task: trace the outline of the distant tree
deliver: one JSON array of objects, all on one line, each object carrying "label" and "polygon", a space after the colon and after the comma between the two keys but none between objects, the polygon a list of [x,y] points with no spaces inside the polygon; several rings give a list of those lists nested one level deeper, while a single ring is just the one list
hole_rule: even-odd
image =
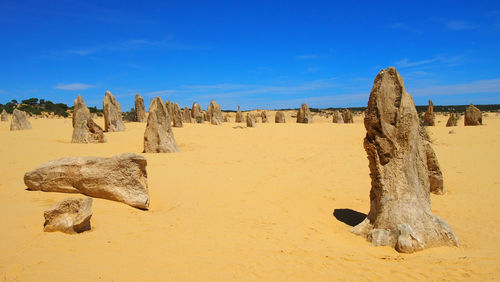
[{"label": "distant tree", "polygon": [[31,99],[22,100],[22,104],[32,105],[36,105],[37,104],[39,99],[37,98],[29,98]]}]

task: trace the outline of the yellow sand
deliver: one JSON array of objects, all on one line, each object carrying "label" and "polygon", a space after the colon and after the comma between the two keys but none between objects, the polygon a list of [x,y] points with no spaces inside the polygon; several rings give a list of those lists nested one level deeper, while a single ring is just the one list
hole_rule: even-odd
[{"label": "yellow sand", "polygon": [[[26,191],[23,181],[24,173],[45,162],[62,157],[91,155],[106,157],[125,152],[141,153],[145,123],[127,123],[125,132],[107,133],[108,144],[71,144],[71,119],[31,119],[33,130],[10,132],[8,122],[0,122],[0,225],[0,280],[74,281],[79,280],[255,280],[422,280],[479,280],[500,279],[500,117],[491,114],[484,118],[484,126],[464,127],[462,118],[458,127],[445,128],[446,117],[438,116],[437,126],[430,128],[436,152],[443,171],[447,193],[442,196],[431,195],[433,212],[447,221],[461,240],[462,246],[429,249],[413,254],[400,254],[390,247],[373,247],[364,239],[349,232],[350,226],[333,217],[334,209],[350,209],[364,213],[368,212],[370,183],[368,164],[362,143],[365,132],[361,116],[355,116],[355,124],[332,124],[329,119],[314,116],[315,124],[295,124],[288,113],[288,124],[274,124],[274,114],[270,113],[268,124],[259,123],[257,128],[232,128],[243,124],[227,123],[221,126],[186,124],[184,128],[173,128],[182,152],[174,154],[146,154],[151,207],[149,211],[138,210],[121,203],[100,199],[94,199],[91,231],[75,235],[43,232],[43,211],[64,198],[83,195]],[[453,128],[457,134],[447,134]]]}]

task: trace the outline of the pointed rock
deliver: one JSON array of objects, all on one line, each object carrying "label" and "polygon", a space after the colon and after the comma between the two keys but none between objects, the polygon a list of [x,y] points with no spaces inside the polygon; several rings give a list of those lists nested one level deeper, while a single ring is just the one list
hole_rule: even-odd
[{"label": "pointed rock", "polygon": [[213,99],[210,103],[209,107],[207,112],[209,116],[209,119],[212,125],[221,125],[223,121],[223,119],[221,109],[219,104],[217,104]]},{"label": "pointed rock", "polygon": [[458,124],[458,117],[456,113],[450,113],[446,126],[449,127],[457,126]]},{"label": "pointed rock", "polygon": [[435,126],[435,116],[433,108],[433,104],[432,100],[429,100],[428,102],[428,106],[427,110],[424,115],[424,125],[427,126]]},{"label": "pointed rock", "polygon": [[286,123],[286,121],[284,113],[280,111],[277,111],[275,115],[275,123]]},{"label": "pointed rock", "polygon": [[124,122],[123,124],[122,117],[121,106],[116,100],[114,96],[110,91],[105,91],[105,97],[103,101],[103,110],[105,125],[105,132],[115,132],[124,131],[125,129]]},{"label": "pointed rock", "polygon": [[74,105],[72,119],[73,130],[72,139],[72,143],[102,143],[106,142],[106,137],[105,139],[104,133],[101,127],[96,124],[91,117],[90,112],[80,94],[79,93],[77,97],[74,101]]},{"label": "pointed rock", "polygon": [[149,114],[145,132],[144,135],[144,153],[166,153],[181,152],[175,140],[171,125],[170,117],[167,109],[161,98],[157,97],[150,103]]},{"label": "pointed rock", "polygon": [[236,113],[235,122],[238,123],[243,123],[244,121],[243,115],[241,111],[240,107],[238,104],[238,109]]},{"label": "pointed rock", "polygon": [[299,123],[305,123],[309,124],[313,122],[310,110],[307,105],[306,103],[303,103],[300,109],[298,110],[296,118],[296,122]]},{"label": "pointed rock", "polygon": [[188,123],[192,123],[191,111],[190,111],[188,107],[185,107],[182,114],[183,118],[183,122]]},{"label": "pointed rock", "polygon": [[37,191],[72,193],[81,193],[88,196],[122,202],[131,206],[143,209],[148,209],[149,201],[146,166],[147,162],[143,156],[128,153],[114,156],[110,158],[90,157],[77,157],[63,158],[48,162],[31,171],[27,172],[24,176],[24,183],[30,190]]},{"label": "pointed rock", "polygon": [[470,104],[470,106],[466,108],[464,121],[464,125],[467,126],[473,126],[482,125],[482,114],[480,110],[472,104]]},{"label": "pointed rock", "polygon": [[138,122],[146,122],[147,120],[145,108],[144,99],[138,94],[136,94],[135,99],[135,107],[137,119]]},{"label": "pointed rock", "polygon": [[8,121],[8,115],[6,111],[4,110],[6,109],[3,109],[1,115],[1,121]]},{"label": "pointed rock", "polygon": [[256,122],[256,118],[254,114],[252,113],[247,113],[246,117],[246,121],[247,127],[257,127]]},{"label": "pointed rock", "polygon": [[270,122],[268,120],[267,113],[266,111],[262,111],[260,114],[262,121],[262,123],[266,123]]},{"label": "pointed rock", "polygon": [[191,111],[192,118],[193,118],[195,123],[203,123],[204,120],[202,111],[201,110],[201,106],[195,102],[194,101]]},{"label": "pointed rock", "polygon": [[344,109],[342,113],[343,122],[346,123],[353,123],[353,117],[351,111],[348,109]]},{"label": "pointed rock", "polygon": [[452,229],[441,219],[433,215],[430,204],[430,189],[426,150],[423,138],[419,135],[419,120],[415,106],[411,97],[405,90],[403,81],[394,67],[380,71],[375,79],[366,110],[364,122],[367,133],[363,143],[368,156],[371,180],[370,203],[370,211],[365,220],[353,228],[352,232],[363,236],[375,245],[386,245],[394,247],[398,252],[411,253],[426,248],[446,245],[459,246],[459,241]]},{"label": "pointed rock", "polygon": [[31,123],[29,121],[25,112],[17,109],[14,109],[10,126],[10,130],[12,131],[19,130],[25,130],[32,129]]},{"label": "pointed rock", "polygon": [[174,127],[183,127],[182,116],[181,110],[178,104],[179,103],[172,103],[173,124]]},{"label": "pointed rock", "polygon": [[427,166],[429,175],[430,192],[436,194],[441,195],[445,193],[445,190],[443,181],[443,177],[437,157],[432,147],[429,142],[425,142],[425,146],[427,162]]},{"label": "pointed rock", "polygon": [[332,122],[335,123],[344,123],[343,117],[341,113],[338,111],[334,111],[333,113]]},{"label": "pointed rock", "polygon": [[88,197],[84,199],[80,198],[70,198],[63,200],[44,212],[44,216],[45,220],[44,225],[44,231],[49,232],[60,231],[66,233],[80,233],[91,229],[91,225],[90,221],[92,214],[92,198]]}]

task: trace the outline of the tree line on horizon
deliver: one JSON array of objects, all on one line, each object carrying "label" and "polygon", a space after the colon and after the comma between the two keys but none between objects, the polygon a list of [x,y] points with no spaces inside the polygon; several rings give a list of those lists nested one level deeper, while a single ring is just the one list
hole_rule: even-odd
[{"label": "tree line on horizon", "polygon": [[[64,117],[68,117],[68,111],[72,111],[73,106],[69,106],[63,103],[53,103],[52,101],[38,98],[29,98],[31,99],[21,100],[21,103],[14,99],[4,104],[0,104],[0,113],[5,109],[7,113],[12,114],[13,110],[16,109],[26,112],[32,115],[40,115],[44,112],[51,113]],[[465,110],[468,105],[434,105],[434,112],[465,112]],[[326,110],[332,111],[335,110],[342,110],[346,108],[354,112],[365,111],[366,107],[330,107],[326,108],[310,108],[310,112],[320,112]],[[500,111],[500,104],[488,104],[484,105],[474,105],[482,111]],[[131,107],[130,111],[123,112],[125,120],[134,121],[135,109]],[[93,107],[88,107],[91,113],[95,113],[101,117],[103,111],[95,106]],[[428,105],[420,105],[416,106],[417,112],[426,112]],[[298,110],[298,108],[283,108],[281,109],[273,109],[276,110]],[[234,110],[221,110],[224,112],[237,112]]]}]

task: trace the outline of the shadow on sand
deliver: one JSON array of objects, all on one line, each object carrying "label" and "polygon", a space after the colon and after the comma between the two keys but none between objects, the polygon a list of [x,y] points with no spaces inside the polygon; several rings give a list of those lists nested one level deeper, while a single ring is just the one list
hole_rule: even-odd
[{"label": "shadow on sand", "polygon": [[365,219],[367,215],[363,213],[358,212],[351,209],[335,209],[333,213],[334,217],[338,220],[353,227],[360,223]]}]

